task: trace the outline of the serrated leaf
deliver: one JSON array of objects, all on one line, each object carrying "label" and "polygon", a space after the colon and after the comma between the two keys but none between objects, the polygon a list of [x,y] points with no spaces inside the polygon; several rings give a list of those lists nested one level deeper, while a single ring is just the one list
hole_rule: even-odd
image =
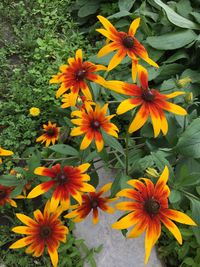
[{"label": "serrated leaf", "polygon": [[48,148],[55,152],[59,153],[63,155],[65,155],[78,156],[79,152],[74,148],[68,145],[62,144],[59,144],[51,146]]},{"label": "serrated leaf", "polygon": [[181,154],[187,157],[196,158],[200,158],[200,118],[197,118],[189,125],[184,133],[180,137],[176,147]]},{"label": "serrated leaf", "polygon": [[154,0],[154,2],[164,9],[170,22],[179,27],[184,28],[191,29],[200,30],[200,25],[197,24],[183,17],[178,14],[172,9],[167,5],[165,4],[160,0]]}]

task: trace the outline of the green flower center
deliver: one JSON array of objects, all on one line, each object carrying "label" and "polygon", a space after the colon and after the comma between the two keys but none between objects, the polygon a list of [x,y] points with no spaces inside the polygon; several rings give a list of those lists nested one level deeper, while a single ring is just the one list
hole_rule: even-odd
[{"label": "green flower center", "polygon": [[99,121],[95,120],[91,122],[91,128],[95,130],[99,129],[101,125]]},{"label": "green flower center", "polygon": [[82,69],[78,70],[75,74],[76,81],[77,79],[79,81],[84,79],[86,75],[86,70]]},{"label": "green flower center", "polygon": [[123,45],[127,48],[129,48],[129,49],[134,47],[134,39],[130,36],[125,36],[122,40]]},{"label": "green flower center", "polygon": [[152,198],[147,200],[146,200],[144,204],[144,208],[148,214],[153,215],[157,214],[159,211],[160,207],[160,203],[156,200]]},{"label": "green flower center", "polygon": [[5,198],[7,194],[7,192],[5,190],[1,189],[0,192],[0,200]]},{"label": "green flower center", "polygon": [[40,233],[39,233],[41,238],[44,239],[48,238],[51,234],[52,233],[52,229],[48,226],[42,226],[40,229]]},{"label": "green flower center", "polygon": [[154,100],[155,96],[152,92],[151,90],[143,90],[142,97],[143,100],[148,102],[152,102]]},{"label": "green flower center", "polygon": [[46,134],[51,137],[55,135],[55,129],[53,128],[49,128],[48,130],[47,128]]}]

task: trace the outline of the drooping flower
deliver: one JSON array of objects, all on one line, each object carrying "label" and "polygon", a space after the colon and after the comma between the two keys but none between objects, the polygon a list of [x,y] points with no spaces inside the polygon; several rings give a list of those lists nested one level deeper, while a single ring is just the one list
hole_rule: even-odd
[{"label": "drooping flower", "polygon": [[161,232],[161,221],[165,226],[174,236],[181,245],[182,243],[182,237],[180,232],[177,226],[172,221],[195,226],[195,222],[187,215],[181,212],[175,210],[169,209],[168,204],[168,199],[170,192],[169,188],[166,184],[168,180],[169,175],[169,171],[166,165],[155,186],[150,179],[144,178],[139,179],[141,180],[133,179],[127,182],[129,185],[134,187],[134,189],[130,188],[124,189],[117,193],[117,197],[126,197],[132,200],[116,204],[117,209],[130,212],[125,216],[121,219],[113,224],[112,227],[115,229],[125,229],[134,226],[134,228],[129,232],[128,237],[133,238],[137,237],[145,231],[146,231],[145,244],[146,255],[145,258],[145,264],[147,263],[150,255],[151,250],[154,245],[157,241],[160,236]]},{"label": "drooping flower", "polygon": [[59,218],[59,217],[63,210],[60,206],[54,212],[50,212],[50,205],[49,200],[45,206],[43,214],[40,210],[34,211],[34,219],[31,218],[23,214],[17,213],[16,217],[27,226],[18,226],[13,228],[12,231],[19,234],[28,235],[20,239],[14,243],[9,247],[12,249],[16,249],[21,248],[27,246],[26,253],[31,254],[36,257],[40,257],[44,252],[46,247],[50,256],[53,267],[56,267],[58,263],[58,252],[57,252],[60,242],[66,243],[66,237],[69,231],[67,227],[63,225]]},{"label": "drooping flower", "polygon": [[107,71],[108,70],[109,71],[116,67],[123,59],[127,54],[132,60],[132,75],[134,80],[136,76],[135,72],[137,71],[137,69],[135,63],[136,60],[137,62],[137,56],[138,56],[144,60],[149,64],[155,67],[158,67],[157,63],[156,63],[151,59],[150,59],[148,54],[146,50],[142,44],[136,39],[135,34],[139,26],[140,22],[140,18],[135,19],[131,24],[129,29],[127,33],[120,31],[120,32],[116,30],[116,29],[107,19],[102,16],[97,16],[97,17],[104,27],[106,29],[99,29],[95,30],[104,35],[108,40],[112,41],[105,46],[98,52],[98,56],[100,57],[104,56],[113,51],[117,50],[116,54],[113,57],[109,63]]},{"label": "drooping flower", "polygon": [[51,123],[51,121],[48,121],[48,125],[43,124],[44,133],[36,139],[36,142],[40,142],[42,143],[46,142],[45,146],[47,147],[52,143],[54,145],[56,141],[57,141],[59,137],[60,127],[58,127],[57,128],[56,123]]},{"label": "drooping flower", "polygon": [[78,136],[84,134],[86,134],[85,135],[82,141],[80,148],[82,150],[86,149],[91,143],[94,138],[95,142],[98,152],[99,152],[103,149],[104,145],[104,143],[101,130],[102,131],[104,131],[110,135],[116,137],[117,139],[118,135],[117,132],[119,131],[117,127],[112,123],[111,124],[110,119],[114,117],[116,115],[112,115],[106,116],[106,113],[108,108],[108,104],[106,104],[101,108],[99,104],[96,105],[94,110],[89,102],[85,102],[85,109],[77,110],[72,112],[72,116],[76,116],[79,118],[70,120],[75,124],[79,126],[77,127],[72,129],[71,134],[71,136]]},{"label": "drooping flower", "polygon": [[36,107],[33,107],[29,109],[29,111],[30,115],[34,116],[38,116],[40,113],[40,109]]},{"label": "drooping flower", "polygon": [[76,102],[73,102],[73,98],[74,98],[72,93],[67,93],[69,94],[63,94],[62,96],[62,100],[60,100],[64,103],[61,106],[62,108],[75,107],[75,106],[80,109],[83,108],[85,108],[85,104],[83,103],[88,102],[90,102],[88,103],[93,104],[95,103],[91,100],[88,100],[85,96],[79,95],[77,98]]},{"label": "drooping flower", "polygon": [[104,86],[117,92],[130,96],[132,97],[121,102],[117,109],[117,114],[122,114],[136,107],[141,106],[132,122],[129,127],[129,133],[133,133],[142,127],[150,116],[153,125],[154,133],[154,137],[157,137],[161,130],[165,136],[168,131],[168,123],[164,111],[168,111],[178,115],[185,115],[187,114],[186,110],[179,106],[173,103],[168,102],[167,100],[183,94],[185,93],[179,91],[164,95],[155,89],[149,89],[148,82],[148,74],[145,68],[139,65],[138,68],[138,75],[140,83],[140,87],[134,84],[130,84],[118,81],[107,81]]},{"label": "drooping flower", "polygon": [[7,202],[8,203],[12,206],[14,207],[18,207],[17,206],[16,202],[12,199],[10,198],[10,194],[11,194],[14,188],[15,187],[11,187],[0,185],[0,206],[4,206]]},{"label": "drooping flower", "polygon": [[108,69],[104,66],[100,65],[96,65],[90,62],[91,61],[85,61],[84,63],[82,56],[82,50],[78,49],[76,52],[75,58],[69,58],[68,61],[69,65],[63,65],[59,68],[61,72],[56,75],[54,75],[50,81],[50,83],[61,83],[61,85],[56,94],[57,98],[70,89],[72,94],[71,99],[73,105],[75,105],[76,101],[77,98],[80,90],[86,97],[88,99],[92,100],[92,96],[87,84],[88,81],[90,81],[103,85],[105,81],[102,77],[94,73],[101,70],[105,70]]},{"label": "drooping flower", "polygon": [[55,210],[60,203],[64,210],[68,209],[70,204],[70,199],[71,195],[80,205],[82,202],[82,192],[92,192],[96,189],[91,185],[86,182],[90,180],[90,176],[84,172],[89,168],[90,164],[86,163],[76,167],[64,165],[63,169],[59,163],[55,165],[50,168],[43,167],[39,167],[35,169],[34,173],[38,175],[46,176],[52,179],[42,183],[37,186],[28,194],[27,198],[34,198],[49,191],[53,187],[53,191],[51,199],[50,206],[51,210]]},{"label": "drooping flower", "polygon": [[[1,157],[2,156],[8,156],[13,155],[13,152],[9,150],[6,150],[0,147],[0,157]],[[0,158],[0,163],[1,164],[2,163],[2,159]]]},{"label": "drooping flower", "polygon": [[75,205],[71,207],[72,211],[63,217],[73,219],[74,222],[79,222],[85,219],[92,210],[93,216],[93,224],[97,224],[99,220],[99,209],[105,212],[110,213],[114,213],[114,211],[115,211],[113,207],[108,206],[108,202],[109,203],[116,200],[116,198],[112,198],[101,196],[110,189],[113,183],[109,183],[105,185],[97,192],[92,192],[88,194],[83,195],[83,201],[81,205]]}]

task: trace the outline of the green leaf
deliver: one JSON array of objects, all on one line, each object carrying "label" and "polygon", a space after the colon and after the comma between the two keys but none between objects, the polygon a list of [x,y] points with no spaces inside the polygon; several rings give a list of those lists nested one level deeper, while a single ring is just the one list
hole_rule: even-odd
[{"label": "green leaf", "polygon": [[179,50],[171,56],[165,61],[162,63],[172,63],[178,60],[183,59],[189,59],[189,55],[183,50]]},{"label": "green leaf", "polygon": [[196,158],[200,158],[200,118],[197,118],[188,126],[186,130],[181,136],[178,142],[176,147],[181,154],[187,157]]},{"label": "green leaf", "polygon": [[147,43],[154,48],[158,49],[159,50],[172,50],[177,49],[183,47],[192,42],[197,38],[197,35],[191,30],[180,30],[178,31],[164,34],[164,35],[148,37],[147,39]]},{"label": "green leaf", "polygon": [[3,175],[1,176],[0,177],[0,184],[2,184],[4,186],[17,186],[20,182],[20,180],[17,180],[15,176],[9,175]]},{"label": "green leaf", "polygon": [[135,2],[135,0],[119,0],[118,3],[118,4],[120,11],[127,10],[125,11],[130,11],[130,10],[134,4]]},{"label": "green leaf", "polygon": [[103,138],[105,142],[108,146],[113,148],[119,152],[124,155],[124,153],[125,155],[124,150],[122,146],[117,139],[111,136],[104,132],[102,133],[103,137]]},{"label": "green leaf", "polygon": [[62,144],[59,144],[51,146],[48,148],[55,152],[59,153],[63,155],[65,155],[78,156],[79,152],[75,149],[72,147],[68,145]]},{"label": "green leaf", "polygon": [[125,10],[123,10],[121,11],[116,13],[108,17],[108,19],[119,18],[131,15],[131,13]]},{"label": "green leaf", "polygon": [[10,195],[11,198],[13,198],[21,194],[22,191],[25,185],[25,182],[20,182],[20,184],[18,184],[18,186],[14,189]]},{"label": "green leaf", "polygon": [[176,203],[180,201],[181,199],[181,193],[179,191],[175,190],[171,190],[170,194],[169,199],[171,203]]},{"label": "green leaf", "polygon": [[165,4],[160,0],[154,0],[154,2],[164,9],[170,22],[177,26],[182,28],[193,29],[200,30],[200,25],[197,24],[183,17],[178,14],[172,9],[167,5]]},{"label": "green leaf", "polygon": [[124,188],[128,188],[130,187],[127,183],[127,181],[131,179],[131,177],[124,174],[120,172],[120,173],[117,174],[113,183],[112,182],[111,193],[111,198],[115,196],[117,192],[118,192],[122,189]]},{"label": "green leaf", "polygon": [[200,24],[200,13],[198,12],[191,12],[190,14],[195,18],[196,22]]},{"label": "green leaf", "polygon": [[82,18],[92,14],[96,13],[96,11],[97,11],[99,7],[99,3],[97,1],[89,0],[88,0],[85,5],[80,8],[78,12],[78,16]]}]

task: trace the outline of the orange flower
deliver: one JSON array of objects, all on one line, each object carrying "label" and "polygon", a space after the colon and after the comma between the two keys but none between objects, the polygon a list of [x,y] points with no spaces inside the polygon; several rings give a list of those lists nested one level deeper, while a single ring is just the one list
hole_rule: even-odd
[{"label": "orange flower", "polygon": [[80,205],[82,202],[82,195],[81,197],[82,192],[92,192],[96,189],[91,185],[86,182],[90,180],[90,176],[84,173],[89,168],[90,164],[86,163],[76,167],[69,166],[65,165],[62,169],[60,164],[55,165],[50,168],[43,167],[39,167],[35,169],[34,173],[38,175],[46,176],[52,179],[50,181],[44,182],[37,186],[28,194],[27,198],[34,198],[49,191],[53,187],[53,192],[50,205],[51,210],[56,210],[60,202],[63,209],[68,209],[70,204],[70,199],[71,195]]},{"label": "orange flower", "polygon": [[18,226],[13,228],[12,231],[16,233],[22,234],[27,236],[22,238],[14,243],[9,247],[12,249],[16,249],[21,248],[27,246],[26,253],[31,254],[36,257],[40,257],[44,252],[45,247],[47,247],[48,252],[50,256],[53,267],[56,267],[58,263],[58,254],[57,250],[61,242],[66,243],[66,236],[69,232],[67,227],[63,225],[59,218],[58,218],[62,212],[62,208],[60,206],[55,212],[51,213],[49,208],[50,204],[48,200],[45,206],[43,214],[38,210],[34,211],[34,219],[22,214],[17,213],[16,215],[19,220],[23,222],[26,226]]},{"label": "orange flower", "polygon": [[8,203],[12,206],[15,207],[17,207],[17,205],[15,201],[10,198],[10,194],[11,194],[14,188],[15,187],[9,187],[1,185],[0,186],[0,206],[4,206],[7,202]]},{"label": "orange flower", "polygon": [[[8,156],[13,155],[13,152],[9,150],[6,150],[0,147],[0,156]],[[2,163],[2,159],[0,157],[0,165]]]},{"label": "orange flower", "polygon": [[102,77],[94,73],[97,71],[104,70],[108,69],[104,66],[100,65],[96,65],[88,61],[83,62],[82,55],[82,50],[80,49],[76,51],[76,53],[75,58],[69,58],[68,61],[69,65],[62,65],[60,68],[61,73],[54,75],[50,81],[50,83],[61,83],[61,85],[56,94],[57,98],[61,96],[62,94],[70,89],[71,89],[72,96],[71,100],[73,105],[75,105],[76,101],[78,95],[80,90],[81,90],[83,94],[88,98],[86,99],[92,99],[92,96],[87,84],[87,81],[90,81],[103,85],[105,81]]},{"label": "orange flower", "polygon": [[112,115],[106,116],[106,113],[108,108],[108,104],[104,105],[102,109],[98,103],[96,106],[94,111],[92,107],[88,102],[85,102],[85,109],[77,110],[72,112],[72,116],[76,116],[80,118],[76,119],[73,119],[70,121],[79,126],[71,130],[71,136],[76,136],[80,135],[85,134],[85,136],[82,141],[80,148],[82,150],[86,149],[91,143],[94,138],[96,145],[98,152],[99,152],[103,149],[104,143],[101,131],[102,130],[113,136],[117,138],[118,136],[117,132],[119,131],[117,127],[112,123],[110,123],[110,119],[114,117],[116,115]]},{"label": "orange flower", "polygon": [[61,101],[64,103],[61,105],[61,109],[62,108],[74,107],[75,106],[80,109],[83,108],[85,108],[85,104],[83,103],[88,102],[92,104],[93,104],[95,103],[90,100],[89,100],[84,96],[80,96],[80,94],[77,98],[77,100],[74,104],[73,99],[73,94],[71,93],[67,93],[69,94],[63,94],[62,97],[63,97]]},{"label": "orange flower", "polygon": [[102,197],[102,193],[103,194],[109,190],[111,189],[112,183],[109,183],[105,185],[97,192],[92,192],[87,195],[83,195],[83,201],[81,205],[75,205],[71,207],[74,210],[72,211],[63,217],[68,218],[74,218],[73,221],[75,222],[79,222],[86,218],[91,211],[93,212],[93,224],[97,224],[99,220],[98,212],[98,208],[108,213],[114,213],[115,209],[107,205],[109,203],[116,200],[116,198],[114,198]]},{"label": "orange flower", "polygon": [[135,78],[135,71],[137,71],[135,64],[135,61],[137,61],[137,56],[138,56],[154,67],[158,67],[157,63],[150,59],[146,50],[142,44],[135,38],[135,34],[140,23],[140,18],[135,19],[131,24],[128,33],[122,32],[117,31],[115,27],[105,18],[102,16],[96,16],[103,25],[105,29],[98,29],[96,30],[107,38],[112,41],[112,42],[103,47],[98,53],[99,58],[100,57],[104,56],[113,51],[117,50],[117,52],[113,57],[110,62],[108,66],[108,71],[109,71],[116,67],[123,59],[126,55],[127,54],[132,60],[132,74],[134,80]]},{"label": "orange flower", "polygon": [[[141,234],[146,230],[145,245],[146,254],[145,259],[145,264],[147,263],[152,248],[157,241],[160,236],[161,232],[161,222],[165,225],[167,229],[171,232],[180,244],[182,244],[182,237],[180,232],[178,228],[171,220],[176,221],[180,223],[191,225],[196,225],[194,221],[190,217],[183,213],[178,211],[173,210],[168,208],[168,199],[170,192],[169,188],[166,184],[168,180],[169,172],[167,165],[163,171],[155,186],[150,179],[145,178],[141,178],[140,180],[133,179],[128,181],[127,183],[136,189],[124,189],[117,193],[117,197],[126,197],[133,200],[132,201],[122,202],[117,204],[116,207],[120,210],[127,211],[130,213],[121,219],[113,224],[112,227],[116,229],[125,229],[134,226],[134,228],[129,232],[128,237],[132,238],[137,237]],[[142,179],[145,183],[141,182]]]},{"label": "orange flower", "polygon": [[148,84],[148,74],[145,68],[138,64],[138,75],[141,86],[140,87],[134,84],[130,84],[118,81],[109,81],[105,83],[105,87],[116,91],[132,97],[121,102],[117,109],[117,114],[122,114],[136,107],[141,106],[135,117],[131,123],[129,127],[129,132],[132,133],[136,131],[142,127],[146,122],[150,115],[153,126],[154,132],[154,137],[157,137],[161,130],[165,136],[168,131],[168,125],[164,110],[171,112],[178,115],[185,115],[187,114],[186,110],[179,106],[172,103],[166,101],[169,99],[184,94],[184,92],[177,91],[170,94],[165,95],[161,93],[154,89],[149,89]]},{"label": "orange flower", "polygon": [[42,143],[46,142],[45,146],[48,147],[52,142],[53,146],[58,139],[59,137],[60,128],[56,126],[56,123],[52,124],[49,120],[48,122],[48,125],[43,124],[43,128],[45,133],[41,135],[41,136],[36,139],[36,142],[40,142]]}]

